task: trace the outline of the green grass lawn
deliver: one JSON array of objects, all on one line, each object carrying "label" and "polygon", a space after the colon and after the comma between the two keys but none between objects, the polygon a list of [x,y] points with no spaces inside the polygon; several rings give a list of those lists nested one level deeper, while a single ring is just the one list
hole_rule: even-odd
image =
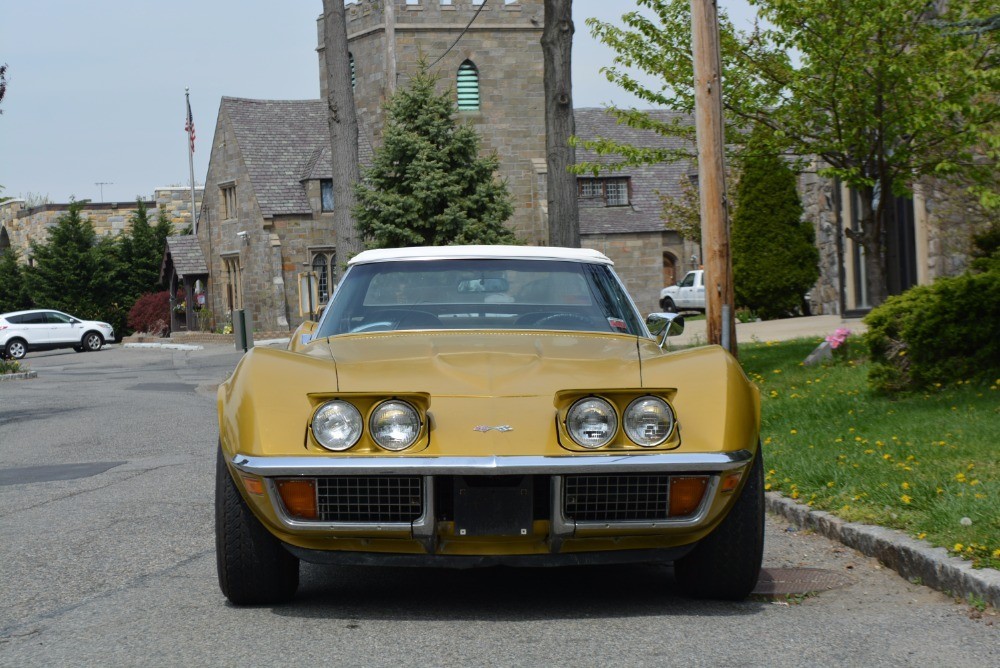
[{"label": "green grass lawn", "polygon": [[[805,367],[802,362],[822,338],[776,343],[743,344],[738,354],[747,374],[762,391],[762,435],[767,488],[847,520],[896,528],[969,559],[977,566],[1000,568],[1000,379],[984,383],[964,382],[895,398],[873,394],[866,388],[867,362],[843,359],[825,365]],[[863,358],[862,342],[852,337],[847,347],[848,357]]]}]

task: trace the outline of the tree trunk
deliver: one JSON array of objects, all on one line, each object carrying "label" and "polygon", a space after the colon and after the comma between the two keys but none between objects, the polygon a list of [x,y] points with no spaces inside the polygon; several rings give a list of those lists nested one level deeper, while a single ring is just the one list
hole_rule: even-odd
[{"label": "tree trunk", "polygon": [[329,125],[331,141],[332,183],[335,203],[333,214],[334,228],[336,235],[338,264],[343,267],[348,260],[362,250],[362,242],[356,228],[353,211],[356,202],[354,186],[360,179],[358,143],[358,123],[351,81],[347,39],[345,8],[342,0],[323,0],[324,14],[324,47],[327,75]]},{"label": "tree trunk", "polygon": [[572,19],[572,0],[544,0],[544,26],[541,44],[543,48],[546,136],[548,222],[549,231],[548,242],[550,246],[580,247],[579,218],[576,176],[568,170],[575,164],[575,149],[570,144],[570,137],[575,134],[572,97],[571,56],[574,27]]}]

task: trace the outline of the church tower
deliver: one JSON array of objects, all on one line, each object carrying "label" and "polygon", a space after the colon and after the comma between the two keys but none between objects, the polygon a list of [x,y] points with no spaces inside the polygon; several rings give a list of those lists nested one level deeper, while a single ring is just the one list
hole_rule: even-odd
[{"label": "church tower", "polygon": [[[542,0],[361,0],[346,7],[348,41],[359,126],[359,151],[362,156],[375,150],[381,143],[385,101],[416,72],[418,59],[423,55],[439,79],[441,90],[450,89],[456,96],[459,122],[472,123],[481,137],[484,151],[496,150],[500,160],[499,177],[506,180],[516,208],[508,224],[522,241],[535,245],[547,244],[548,235],[543,208],[545,200],[545,129],[542,49],[540,44],[544,20]],[[327,97],[327,83],[324,48],[324,22],[318,20],[318,41],[321,100]]]}]

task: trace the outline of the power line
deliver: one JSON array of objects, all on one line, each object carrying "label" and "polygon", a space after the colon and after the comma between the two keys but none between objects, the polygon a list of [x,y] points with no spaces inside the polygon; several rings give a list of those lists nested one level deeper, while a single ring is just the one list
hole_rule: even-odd
[{"label": "power line", "polygon": [[482,3],[461,33],[442,55],[431,64],[428,69],[431,69],[447,55],[453,49],[468,30],[484,8],[486,7],[488,0],[483,0]]}]

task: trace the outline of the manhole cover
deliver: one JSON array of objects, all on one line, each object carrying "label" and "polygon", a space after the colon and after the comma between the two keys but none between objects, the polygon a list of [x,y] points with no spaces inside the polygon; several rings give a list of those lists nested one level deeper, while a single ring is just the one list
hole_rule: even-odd
[{"label": "manhole cover", "polygon": [[853,584],[854,580],[851,576],[833,571],[815,568],[763,568],[761,572],[753,594],[766,596],[804,594],[835,589]]}]

